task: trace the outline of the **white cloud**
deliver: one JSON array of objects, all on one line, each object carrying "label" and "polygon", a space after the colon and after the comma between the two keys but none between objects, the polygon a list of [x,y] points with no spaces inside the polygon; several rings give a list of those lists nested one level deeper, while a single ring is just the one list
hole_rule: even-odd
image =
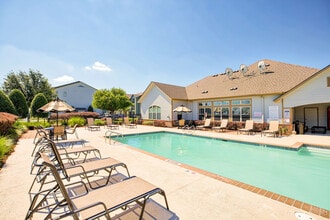
[{"label": "white cloud", "polygon": [[60,83],[66,83],[74,81],[74,78],[70,76],[66,75],[64,75],[59,77],[58,77],[52,80],[55,82]]},{"label": "white cloud", "polygon": [[89,71],[92,70],[100,71],[105,72],[109,72],[113,70],[108,66],[98,61],[97,61],[91,66],[85,66],[84,69]]}]

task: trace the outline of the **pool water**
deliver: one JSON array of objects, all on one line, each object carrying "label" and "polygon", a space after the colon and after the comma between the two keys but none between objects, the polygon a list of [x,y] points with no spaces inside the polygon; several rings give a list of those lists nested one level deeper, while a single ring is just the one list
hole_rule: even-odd
[{"label": "pool water", "polygon": [[285,149],[277,147],[267,147],[263,145],[232,141],[188,135],[165,132],[152,133],[126,136],[116,139],[118,141],[137,148],[192,166],[229,178],[264,189],[314,205],[324,209],[330,210],[330,150],[323,150],[311,147],[303,147],[298,151]]}]

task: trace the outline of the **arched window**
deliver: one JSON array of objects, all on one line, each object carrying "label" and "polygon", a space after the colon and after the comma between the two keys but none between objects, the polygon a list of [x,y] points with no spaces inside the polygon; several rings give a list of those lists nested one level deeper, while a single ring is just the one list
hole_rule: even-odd
[{"label": "arched window", "polygon": [[161,119],[161,108],[158,106],[153,106],[149,107],[149,119]]}]

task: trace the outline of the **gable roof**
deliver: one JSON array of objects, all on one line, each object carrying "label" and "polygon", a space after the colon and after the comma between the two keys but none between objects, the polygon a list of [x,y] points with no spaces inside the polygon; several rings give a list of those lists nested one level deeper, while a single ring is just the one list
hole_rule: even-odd
[{"label": "gable roof", "polygon": [[305,82],[310,80],[311,79],[316,77],[325,72],[326,72],[330,71],[330,65],[329,65],[325,67],[314,74],[300,83],[296,85],[292,88],[286,92],[275,99],[273,100],[276,102],[278,102],[282,98],[293,92],[300,87],[304,85]]},{"label": "gable roof", "polygon": [[188,98],[185,87],[173,85],[156,82],[154,82],[154,85],[158,87],[161,90],[167,95],[173,99],[186,99]]},{"label": "gable roof", "polygon": [[143,93],[140,98],[140,102],[144,99],[145,95],[153,88],[156,87],[166,95],[170,98],[173,99],[183,100],[187,100],[188,98],[185,87],[173,85],[157,82],[152,81],[148,86],[146,90]]},{"label": "gable roof", "polygon": [[262,74],[258,68],[258,61],[248,67],[248,71],[244,75],[238,71],[234,71],[232,77],[228,77],[225,73],[221,73],[206,77],[186,87],[186,90],[189,100],[205,99],[235,97],[257,95],[283,94],[318,72],[318,69],[290,64],[269,60],[264,60],[266,67],[265,71]]},{"label": "gable roof", "polygon": [[75,84],[83,84],[85,86],[92,88],[93,90],[97,90],[97,89],[81,81],[77,81],[70,83],[61,85],[59,86],[53,87],[56,89],[64,87],[71,86]]}]

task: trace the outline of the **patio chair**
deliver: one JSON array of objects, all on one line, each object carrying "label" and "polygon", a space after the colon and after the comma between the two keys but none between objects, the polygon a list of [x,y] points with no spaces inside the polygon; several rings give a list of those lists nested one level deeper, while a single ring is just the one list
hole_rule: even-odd
[{"label": "patio chair", "polygon": [[[122,219],[125,215],[129,216],[138,215],[139,219],[144,219],[147,217],[153,219],[178,219],[176,215],[170,211],[164,190],[138,177],[130,177],[116,183],[93,190],[89,188],[86,184],[81,181],[65,185],[61,178],[57,168],[47,155],[42,155],[43,160],[43,169],[50,170],[46,177],[51,177],[54,183],[52,187],[46,190],[40,191],[34,195],[29,208],[25,219],[32,219],[34,214],[41,213],[45,214],[44,219],[61,219],[70,216],[76,219],[94,219],[104,216],[111,220],[110,213],[116,211],[114,218]],[[164,200],[165,206],[150,199],[150,196],[161,195]],[[128,206],[133,204],[139,206],[139,210],[135,208],[133,209]],[[123,212],[117,211],[126,206]]]},{"label": "patio chair", "polygon": [[269,129],[267,130],[261,131],[261,136],[268,134],[272,134],[274,137],[274,138],[279,136],[279,122],[277,121],[270,121],[269,124]]},{"label": "patio chair", "polygon": [[36,129],[36,133],[34,137],[33,144],[35,144],[39,137],[44,136],[45,136],[49,135],[49,131],[45,130],[43,126],[36,126],[35,129]]},{"label": "patio chair", "polygon": [[78,125],[76,123],[73,128],[67,129],[66,130],[66,134],[74,134],[77,140],[78,138],[79,140],[78,134],[76,129]]},{"label": "patio chair", "polygon": [[216,131],[223,131],[227,129],[228,121],[228,119],[223,119],[222,121],[221,119],[221,123],[220,126],[217,126],[211,128],[214,129]]},{"label": "patio chair", "polygon": [[112,130],[113,129],[119,129],[119,125],[113,124],[112,118],[106,118],[106,126],[107,128]]},{"label": "patio chair", "polygon": [[180,119],[178,122],[178,129],[186,127],[185,126],[185,119]]},{"label": "patio chair", "polygon": [[55,125],[57,126],[53,126],[53,132],[52,137],[53,135],[53,140],[58,140],[59,136],[62,140],[66,140],[67,139],[65,127],[63,126],[58,125],[60,126]]},{"label": "patio chair", "polygon": [[87,118],[87,126],[88,130],[93,131],[98,131],[100,130],[100,126],[94,124],[94,118]]},{"label": "patio chair", "polygon": [[207,118],[204,123],[204,125],[202,125],[196,126],[196,130],[197,129],[211,128],[211,119],[209,118]]},{"label": "patio chair", "polygon": [[[127,166],[123,163],[115,159],[111,158],[102,158],[85,162],[86,163],[77,162],[71,157],[64,157],[62,158],[60,153],[55,145],[54,141],[48,140],[48,149],[51,149],[51,152],[48,152],[51,159],[56,166],[61,172],[65,179],[67,179],[69,182],[71,178],[78,176],[86,180],[90,188],[96,188],[101,186],[93,186],[93,184],[90,180],[91,177],[96,177],[95,175],[101,173],[99,172],[104,171],[108,174],[104,184],[108,184],[111,180],[111,176],[113,171],[118,171],[118,168],[122,167],[126,171],[128,178],[130,175]],[[38,162],[42,155],[46,154],[41,152],[39,157],[36,157],[34,161],[34,166],[39,167],[38,174],[46,172],[40,167]],[[34,186],[34,182],[39,182],[38,175],[36,176],[30,188],[30,192]],[[41,184],[41,188],[44,186]]]},{"label": "patio chair", "polygon": [[239,129],[237,130],[237,134],[244,132],[250,134],[254,133],[253,132],[254,121],[252,120],[246,120],[245,124],[245,128]]},{"label": "patio chair", "polygon": [[130,122],[128,117],[124,117],[124,121],[125,127],[132,128],[137,128],[137,125],[133,123]]}]

